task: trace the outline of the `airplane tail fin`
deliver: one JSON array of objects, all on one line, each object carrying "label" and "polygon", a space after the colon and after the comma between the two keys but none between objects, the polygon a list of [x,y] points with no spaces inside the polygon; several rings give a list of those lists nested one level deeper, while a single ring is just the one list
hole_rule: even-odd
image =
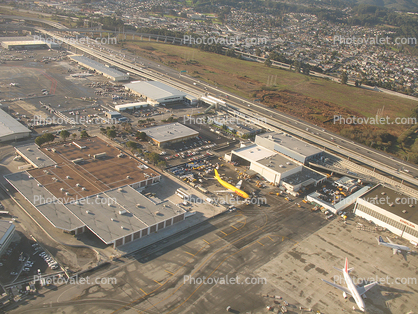
[{"label": "airplane tail fin", "polygon": [[345,262],[345,266],[344,270],[347,274],[348,272],[348,258],[346,258]]},{"label": "airplane tail fin", "polygon": [[379,245],[383,243],[387,243],[383,240],[382,236],[379,236],[378,243]]},{"label": "airplane tail fin", "polygon": [[214,173],[215,171],[215,178],[219,178],[220,177],[218,172],[215,168]]}]

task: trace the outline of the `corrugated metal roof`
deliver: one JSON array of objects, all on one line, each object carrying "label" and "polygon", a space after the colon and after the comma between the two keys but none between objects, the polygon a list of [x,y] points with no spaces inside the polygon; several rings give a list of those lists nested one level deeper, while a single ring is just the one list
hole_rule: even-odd
[{"label": "corrugated metal roof", "polygon": [[0,138],[10,135],[15,134],[26,133],[30,133],[31,131],[7,113],[1,109],[0,110]]}]

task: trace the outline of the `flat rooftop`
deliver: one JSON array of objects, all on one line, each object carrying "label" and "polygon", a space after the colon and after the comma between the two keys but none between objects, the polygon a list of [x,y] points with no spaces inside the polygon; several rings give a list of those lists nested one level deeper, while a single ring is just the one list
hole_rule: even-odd
[{"label": "flat rooftop", "polygon": [[272,169],[278,173],[283,173],[301,166],[301,164],[297,163],[296,162],[281,155],[277,154],[271,156],[257,161],[257,163],[259,163]]},{"label": "flat rooftop", "polygon": [[309,180],[312,180],[316,182],[321,180],[325,178],[327,176],[313,170],[303,166],[301,171],[297,173],[289,175],[281,180],[285,182],[292,185],[296,185],[300,184]]},{"label": "flat rooftop", "polygon": [[[418,225],[418,210],[417,212],[418,200],[415,198],[398,192],[383,186],[379,184],[360,197],[360,198],[373,204],[389,212],[413,223]],[[409,207],[410,203],[415,207]],[[396,201],[399,197],[401,200]],[[393,206],[389,206],[389,204],[393,204]],[[404,209],[407,213],[403,213]],[[377,196],[377,200],[375,199]]]},{"label": "flat rooftop", "polygon": [[31,133],[31,130],[30,130],[3,110],[1,108],[0,110],[0,138],[11,135],[16,134],[27,133]]},{"label": "flat rooftop", "polygon": [[26,159],[31,161],[35,166],[39,168],[48,166],[52,166],[56,164],[56,162],[45,154],[42,151],[36,144],[32,143],[33,144],[27,144],[15,147],[16,151],[21,155],[25,157]]},{"label": "flat rooftop", "polygon": [[6,234],[12,224],[11,222],[4,220],[0,220],[0,239]]},{"label": "flat rooftop", "polygon": [[[74,197],[82,198],[125,185],[134,183],[146,180],[150,178],[159,176],[159,174],[140,161],[126,155],[122,157],[116,157],[122,152],[118,149],[109,145],[98,137],[80,139],[64,144],[58,144],[41,148],[41,152],[50,157],[57,164],[39,169],[33,169],[28,171],[37,181],[48,189],[55,197],[60,198],[67,192]],[[104,157],[94,158],[95,154],[105,153]],[[76,164],[71,161],[81,158],[84,160]],[[81,149],[78,147],[85,147]]]},{"label": "flat rooftop", "polygon": [[73,196],[67,196],[63,195],[59,198],[55,198],[54,195],[49,192],[47,188],[43,186],[26,171],[6,175],[4,176],[7,181],[34,206],[35,206],[40,213],[54,226],[61,229],[69,231],[82,227],[85,224],[75,216],[69,212],[67,208],[63,204],[72,199]]},{"label": "flat rooftop", "polygon": [[176,89],[161,82],[155,81],[137,81],[126,84],[125,87],[134,92],[156,101],[167,98],[172,97],[183,97],[187,95],[187,94]]},{"label": "flat rooftop", "polygon": [[278,154],[276,152],[269,150],[259,145],[255,144],[249,146],[243,147],[233,151],[234,153],[243,158],[252,162],[258,161],[266,158],[271,157]]},{"label": "flat rooftop", "polygon": [[153,127],[140,130],[140,131],[144,132],[151,138],[158,142],[162,143],[179,139],[187,137],[198,136],[199,132],[196,131],[179,123],[172,123],[174,124],[169,124],[158,126]]},{"label": "flat rooftop", "polygon": [[117,78],[123,76],[127,76],[127,74],[112,68],[108,67],[107,67],[103,64],[91,59],[84,56],[78,55],[73,55],[75,56],[70,56],[71,59],[81,64],[95,69],[100,72],[112,77]]},{"label": "flat rooftop", "polygon": [[318,154],[322,152],[322,150],[314,146],[296,138],[288,134],[284,133],[268,132],[270,133],[265,133],[256,136],[274,141],[277,144],[304,156],[310,156]]},{"label": "flat rooftop", "polygon": [[[168,201],[157,203],[152,202],[151,200],[129,186],[123,186],[123,187],[98,194],[98,197],[90,198],[85,202],[71,203],[66,205],[70,211],[88,226],[88,228],[106,243],[110,243],[115,240],[156,224],[160,222],[186,212],[178,206]],[[95,198],[100,198],[104,200],[99,202],[95,201]]]},{"label": "flat rooftop", "polygon": [[18,40],[16,41],[2,41],[2,43],[9,46],[18,45],[44,45],[48,44],[44,41],[38,40]]}]

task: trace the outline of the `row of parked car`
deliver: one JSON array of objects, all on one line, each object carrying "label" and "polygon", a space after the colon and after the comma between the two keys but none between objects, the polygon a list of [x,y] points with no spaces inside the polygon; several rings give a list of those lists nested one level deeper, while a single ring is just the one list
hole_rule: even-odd
[{"label": "row of parked car", "polygon": [[39,244],[36,243],[32,245],[35,249],[35,253],[33,254],[37,254],[39,251],[43,251],[38,255],[45,260],[45,261],[52,270],[58,269],[59,265],[58,264],[52,257],[42,250],[42,249]]}]

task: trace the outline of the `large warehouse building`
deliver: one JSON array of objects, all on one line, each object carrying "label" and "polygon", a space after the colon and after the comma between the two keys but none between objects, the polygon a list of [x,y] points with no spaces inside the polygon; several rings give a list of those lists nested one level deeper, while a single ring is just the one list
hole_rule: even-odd
[{"label": "large warehouse building", "polygon": [[167,104],[165,103],[184,101],[187,94],[165,84],[157,81],[136,81],[125,85],[125,88],[144,99],[149,103],[154,105],[157,104]]},{"label": "large warehouse building", "polygon": [[255,143],[264,147],[282,154],[302,163],[308,166],[309,160],[320,157],[324,151],[314,146],[285,133],[280,133],[270,132],[262,134],[256,136]]},{"label": "large warehouse building", "polygon": [[10,50],[20,50],[25,49],[23,50],[36,49],[44,49],[49,48],[45,41],[37,41],[33,40],[25,41],[27,40],[23,41],[1,41],[3,42],[1,44],[3,48]]},{"label": "large warehouse building", "polygon": [[355,215],[362,217],[370,221],[373,221],[375,224],[386,228],[395,234],[408,240],[418,243],[418,212],[416,208],[418,205],[418,199],[400,193],[383,186],[379,184],[358,198],[355,207],[353,211]]},{"label": "large warehouse building", "polygon": [[198,137],[199,133],[196,131],[179,123],[175,123],[171,124],[163,125],[144,129],[140,130],[146,133],[147,136],[152,139],[154,143],[156,143],[160,147],[164,147],[169,145],[173,143],[184,141],[189,139]]},{"label": "large warehouse building", "polygon": [[0,256],[4,254],[11,242],[12,241],[15,230],[15,228],[14,224],[8,221],[2,220],[0,220]]},{"label": "large warehouse building", "polygon": [[249,169],[254,171],[261,175],[268,181],[285,188],[290,193],[295,193],[303,187],[313,184],[316,185],[326,179],[326,177],[320,173],[307,168],[301,163],[293,160],[272,150],[256,144],[254,144],[234,150],[230,154],[224,157],[228,160],[235,161],[243,165],[249,166]]},{"label": "large warehouse building", "polygon": [[26,127],[7,113],[0,108],[0,142],[2,142],[24,138],[29,137],[32,131]]},{"label": "large warehouse building", "polygon": [[107,66],[84,56],[80,55],[75,55],[70,57],[71,59],[75,61],[79,64],[104,76],[112,80],[113,81],[124,81],[129,80],[129,75],[127,74]]},{"label": "large warehouse building", "polygon": [[[4,176],[9,183],[37,210],[55,227],[71,234],[78,234],[86,231],[91,232],[106,244],[117,247],[172,225],[185,219],[185,210],[167,200],[162,201],[155,197],[148,197],[139,192],[148,185],[156,184],[160,181],[161,175],[135,158],[126,156],[117,148],[110,146],[100,139],[94,137],[75,141],[70,143],[53,145],[35,150],[33,146],[28,146],[29,150],[22,146],[16,151],[26,159],[34,159],[31,163],[36,168]],[[39,167],[39,157],[47,161],[51,160],[55,163]]]}]

